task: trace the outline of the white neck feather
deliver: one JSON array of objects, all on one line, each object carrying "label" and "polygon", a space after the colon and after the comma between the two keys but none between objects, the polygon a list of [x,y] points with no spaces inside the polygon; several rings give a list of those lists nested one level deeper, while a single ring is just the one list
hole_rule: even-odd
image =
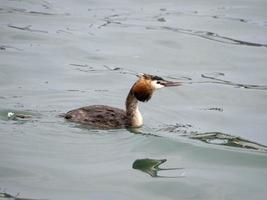
[{"label": "white neck feather", "polygon": [[138,105],[138,101],[133,94],[132,91],[130,91],[127,97],[126,102],[126,113],[128,120],[130,126],[133,127],[139,127],[143,125],[143,118],[139,110]]},{"label": "white neck feather", "polygon": [[143,125],[143,118],[139,110],[138,106],[136,106],[136,110],[135,108],[132,119],[132,126],[135,127],[139,127]]}]

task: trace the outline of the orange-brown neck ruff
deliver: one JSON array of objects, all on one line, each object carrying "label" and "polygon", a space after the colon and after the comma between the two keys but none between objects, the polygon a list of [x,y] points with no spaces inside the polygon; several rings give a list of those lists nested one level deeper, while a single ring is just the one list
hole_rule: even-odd
[{"label": "orange-brown neck ruff", "polygon": [[138,101],[146,102],[147,101],[151,98],[153,93],[153,89],[151,86],[150,82],[143,77],[141,77],[133,86],[130,91],[127,97],[126,102],[126,115],[128,119],[129,126],[134,127],[139,127],[143,125],[143,118],[139,110],[138,105]]},{"label": "orange-brown neck ruff", "polygon": [[152,88],[150,80],[148,80],[143,77],[141,77],[133,86],[131,89],[131,90],[136,98],[140,101],[144,102],[150,100],[150,99],[152,96],[153,92],[153,88]]}]

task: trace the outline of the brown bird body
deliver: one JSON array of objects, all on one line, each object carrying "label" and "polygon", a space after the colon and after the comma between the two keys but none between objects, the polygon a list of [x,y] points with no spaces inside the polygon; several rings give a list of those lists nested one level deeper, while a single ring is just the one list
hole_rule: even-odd
[{"label": "brown bird body", "polygon": [[102,105],[95,105],[83,107],[69,111],[63,117],[69,121],[87,125],[93,128],[110,129],[118,128],[135,127],[139,127],[143,125],[143,119],[138,107],[138,101],[147,102],[152,96],[154,91],[160,88],[172,86],[177,86],[182,85],[178,82],[173,82],[164,80],[161,77],[145,74],[139,77],[139,78],[132,87],[126,99],[126,111],[118,108]]}]

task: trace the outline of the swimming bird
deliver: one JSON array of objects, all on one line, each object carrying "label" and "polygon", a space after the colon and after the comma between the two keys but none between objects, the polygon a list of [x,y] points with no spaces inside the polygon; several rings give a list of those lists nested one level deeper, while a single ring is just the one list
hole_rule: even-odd
[{"label": "swimming bird", "polygon": [[139,75],[139,79],[134,83],[129,92],[125,102],[126,108],[126,112],[122,109],[117,108],[103,105],[94,105],[83,107],[76,109],[70,111],[63,115],[65,119],[72,122],[76,122],[82,124],[88,125],[93,128],[107,129],[124,128],[130,127],[135,128],[141,127],[143,124],[143,118],[139,110],[138,102],[146,102],[150,100],[155,90],[166,87],[177,86],[182,84],[179,82],[174,82],[165,80],[161,77],[147,74]]}]

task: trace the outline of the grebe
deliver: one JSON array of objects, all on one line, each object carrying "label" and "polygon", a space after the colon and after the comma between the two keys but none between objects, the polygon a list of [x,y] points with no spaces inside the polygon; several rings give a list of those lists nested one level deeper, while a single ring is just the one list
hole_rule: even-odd
[{"label": "grebe", "polygon": [[83,107],[76,109],[70,111],[63,115],[66,120],[83,124],[88,125],[93,128],[113,129],[116,128],[125,128],[130,127],[135,128],[143,126],[143,119],[141,114],[138,108],[138,101],[146,102],[151,99],[153,92],[157,89],[164,88],[162,87],[178,86],[182,83],[178,82],[167,81],[160,77],[147,74],[142,74],[139,78],[134,84],[130,90],[128,95],[126,99],[126,111],[118,108],[102,105],[94,105]]}]

